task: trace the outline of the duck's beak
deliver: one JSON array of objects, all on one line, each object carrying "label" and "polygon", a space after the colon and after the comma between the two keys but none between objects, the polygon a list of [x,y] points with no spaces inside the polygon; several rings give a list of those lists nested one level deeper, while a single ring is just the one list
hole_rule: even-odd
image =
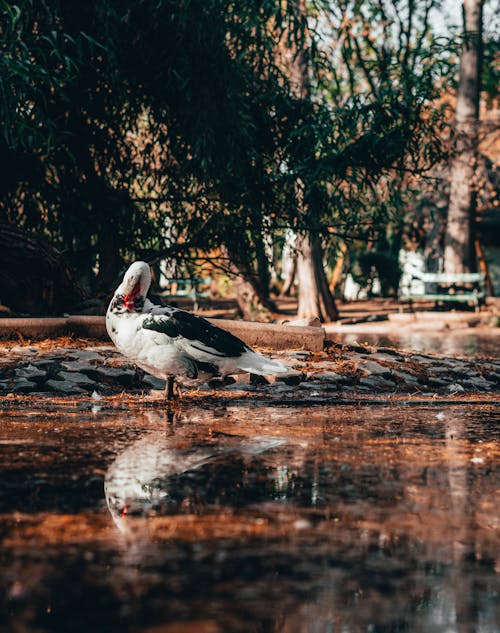
[{"label": "duck's beak", "polygon": [[135,298],[131,295],[125,295],[124,298],[124,304],[128,311],[134,311],[135,307]]},{"label": "duck's beak", "polygon": [[138,281],[133,288],[130,294],[124,295],[124,304],[128,311],[135,311],[135,299],[139,296],[140,292],[140,284]]}]

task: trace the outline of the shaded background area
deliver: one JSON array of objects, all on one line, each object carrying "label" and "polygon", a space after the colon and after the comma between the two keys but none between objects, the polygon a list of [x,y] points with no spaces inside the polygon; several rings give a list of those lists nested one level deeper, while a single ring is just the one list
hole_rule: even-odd
[{"label": "shaded background area", "polygon": [[444,12],[440,0],[330,3],[319,0],[174,2],[132,3],[127,0],[78,6],[54,0],[39,4],[23,0],[0,4],[1,47],[0,156],[4,169],[0,192],[0,244],[10,245],[1,261],[0,296],[4,314],[100,313],[125,266],[138,257],[154,265],[156,292],[170,294],[188,293],[237,299],[239,314],[250,320],[276,319],[276,296],[296,294],[298,316],[328,322],[339,317],[335,300],[397,295],[402,273],[409,263],[429,272],[478,270],[490,275],[489,294],[498,287],[498,65],[498,19],[494,4],[473,0],[464,2],[464,17]]}]

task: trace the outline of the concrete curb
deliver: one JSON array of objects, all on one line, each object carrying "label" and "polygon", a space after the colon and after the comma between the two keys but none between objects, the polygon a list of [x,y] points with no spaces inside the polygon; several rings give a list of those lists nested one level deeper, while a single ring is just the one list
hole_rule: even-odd
[{"label": "concrete curb", "polygon": [[[276,350],[293,349],[301,349],[311,351],[322,351],[325,339],[325,331],[322,327],[299,326],[292,326],[217,319],[208,319],[213,324],[232,333],[251,346],[265,347]],[[40,339],[68,335],[108,340],[105,324],[105,317],[99,316],[70,316],[58,318],[8,318],[0,319],[0,339],[15,339],[20,336],[30,339]]]},{"label": "concrete curb", "polygon": [[325,330],[321,327],[282,325],[262,323],[216,319],[208,319],[211,323],[230,332],[251,346],[266,347],[277,350],[292,349],[301,349],[311,351],[322,351],[326,335]]},{"label": "concrete curb", "polygon": [[492,316],[490,313],[462,312],[449,312],[427,311],[407,313],[391,313],[387,316],[389,321],[400,324],[419,322],[433,322],[440,321],[452,324],[459,322],[472,323],[488,323]]}]

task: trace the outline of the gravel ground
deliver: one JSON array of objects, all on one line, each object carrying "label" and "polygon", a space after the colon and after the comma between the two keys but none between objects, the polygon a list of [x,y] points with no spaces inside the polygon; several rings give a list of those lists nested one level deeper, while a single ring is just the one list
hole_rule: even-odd
[{"label": "gravel ground", "polygon": [[[297,351],[274,353],[265,352],[287,364],[294,370],[290,375],[268,380],[244,374],[195,389],[183,388],[187,397],[205,396],[233,398],[244,397],[289,401],[308,401],[358,397],[362,398],[419,396],[423,398],[442,398],[500,394],[500,361],[493,359],[477,359],[455,358],[369,346],[345,345],[332,343],[322,352],[316,353]],[[44,401],[58,397],[76,396],[97,399],[118,394],[140,394],[144,397],[160,398],[165,382],[145,373],[115,351],[113,346],[100,344],[95,341],[64,339],[42,341],[36,344],[1,344],[3,353],[0,362],[0,399],[11,399],[18,396],[35,396]]]}]

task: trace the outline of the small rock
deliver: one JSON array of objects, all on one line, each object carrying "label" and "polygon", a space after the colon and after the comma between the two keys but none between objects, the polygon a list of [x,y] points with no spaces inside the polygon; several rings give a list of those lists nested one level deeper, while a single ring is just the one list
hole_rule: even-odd
[{"label": "small rock", "polygon": [[25,367],[19,368],[15,370],[15,375],[19,378],[24,378],[28,380],[34,380],[36,381],[44,378],[47,376],[47,372],[43,370],[38,368],[31,364],[30,364]]},{"label": "small rock", "polygon": [[35,382],[26,379],[22,377],[14,381],[10,391],[17,393],[24,393],[33,391],[37,386]]},{"label": "small rock", "polygon": [[451,393],[457,393],[464,392],[465,390],[463,386],[461,384],[457,383],[452,383],[454,384],[450,384],[447,389]]},{"label": "small rock", "polygon": [[324,383],[319,380],[309,380],[306,382],[301,383],[301,388],[304,389],[308,390],[313,389],[324,389]]},{"label": "small rock", "polygon": [[415,362],[427,364],[435,360],[432,356],[422,355],[416,354],[410,356],[410,360]]},{"label": "small rock", "polygon": [[236,383],[226,386],[226,390],[234,392],[240,392],[255,391],[256,387],[255,386],[245,382],[234,382]]},{"label": "small rock", "polygon": [[430,386],[443,387],[445,386],[449,383],[445,380],[443,380],[439,378],[435,378],[431,377],[428,379],[428,383]]},{"label": "small rock", "polygon": [[365,360],[358,363],[358,368],[365,372],[369,375],[375,375],[380,376],[390,374],[391,372],[389,368],[385,367],[374,361],[369,360]]},{"label": "small rock", "polygon": [[292,372],[284,374],[277,374],[275,382],[282,382],[288,385],[296,386],[301,383],[305,379],[305,375],[301,372]]},{"label": "small rock", "polygon": [[44,371],[50,376],[58,372],[60,368],[59,362],[49,358],[44,358],[46,359],[34,360],[32,364],[37,368]]},{"label": "small rock", "polygon": [[389,388],[394,389],[395,385],[394,383],[386,379],[379,375],[371,375],[373,376],[364,377],[360,379],[359,384],[365,387],[377,389],[384,388]]},{"label": "small rock", "polygon": [[272,386],[270,390],[270,393],[284,393],[294,391],[295,387],[291,385],[288,384],[275,382]]},{"label": "small rock", "polygon": [[115,381],[125,386],[131,386],[135,378],[135,373],[133,370],[125,368],[118,368],[103,366],[99,366],[94,368],[92,376],[101,379]]},{"label": "small rock", "polygon": [[476,377],[472,377],[468,379],[461,382],[465,384],[474,388],[487,391],[491,390],[496,385],[489,381],[482,378]]},{"label": "small rock", "polygon": [[79,372],[86,373],[94,371],[97,367],[85,361],[75,360],[77,361],[65,361],[61,362],[61,364],[67,372]]},{"label": "small rock", "polygon": [[74,349],[62,348],[55,348],[50,351],[50,356],[52,360],[58,360],[56,361],[65,360],[77,360],[77,356],[78,350]]},{"label": "small rock", "polygon": [[88,362],[91,361],[103,360],[103,356],[100,354],[93,351],[78,351],[77,353],[77,357],[79,360],[83,360]]},{"label": "small rock", "polygon": [[381,353],[392,356],[396,356],[401,358],[401,355],[399,351],[395,349],[386,347],[378,347],[375,353]]},{"label": "small rock", "polygon": [[145,385],[151,389],[160,390],[165,390],[166,382],[165,380],[156,377],[146,373],[142,381]]},{"label": "small rock", "polygon": [[368,357],[366,354],[354,353],[350,353],[348,354],[344,354],[343,357],[344,359],[356,362],[362,361],[360,362],[365,362]]},{"label": "small rock", "polygon": [[440,374],[447,375],[452,373],[452,367],[435,366],[431,368],[428,368],[428,371],[433,374],[442,375]]},{"label": "small rock", "polygon": [[312,352],[306,351],[292,351],[287,355],[291,358],[297,360],[306,360],[312,357],[313,356]]},{"label": "small rock", "polygon": [[66,395],[76,395],[85,393],[83,390],[73,383],[68,381],[54,380],[51,379],[47,381],[46,385],[52,390]]},{"label": "small rock", "polygon": [[105,366],[97,366],[94,368],[94,372],[103,376],[107,378],[115,379],[124,375],[125,374],[129,373],[129,374],[133,373],[132,370],[128,370],[120,368]]},{"label": "small rock", "polygon": [[486,374],[485,379],[492,381],[497,387],[500,383],[500,373],[496,372],[493,372]]},{"label": "small rock", "polygon": [[320,361],[314,363],[314,369],[317,370],[321,370],[323,369],[327,371],[331,371],[332,367],[335,363],[332,363],[332,361]]},{"label": "small rock", "polygon": [[323,373],[317,372],[312,374],[311,377],[315,380],[338,383],[345,380],[345,377],[335,372],[331,371],[321,372]]},{"label": "small rock", "polygon": [[97,383],[86,375],[82,373],[76,372],[62,371],[57,375],[65,381],[71,382],[77,385],[91,387],[95,387]]},{"label": "small rock", "polygon": [[409,373],[401,370],[393,370],[392,372],[392,376],[396,377],[402,380],[403,382],[408,383],[412,385],[416,385],[419,384],[418,378],[412,374]]},{"label": "small rock", "polygon": [[343,351],[351,351],[356,353],[367,354],[372,354],[371,350],[359,345],[353,344],[347,344],[342,346]]},{"label": "small rock", "polygon": [[370,359],[386,361],[391,362],[395,362],[402,361],[402,357],[396,354],[392,354],[382,353],[378,351],[370,355]]}]

